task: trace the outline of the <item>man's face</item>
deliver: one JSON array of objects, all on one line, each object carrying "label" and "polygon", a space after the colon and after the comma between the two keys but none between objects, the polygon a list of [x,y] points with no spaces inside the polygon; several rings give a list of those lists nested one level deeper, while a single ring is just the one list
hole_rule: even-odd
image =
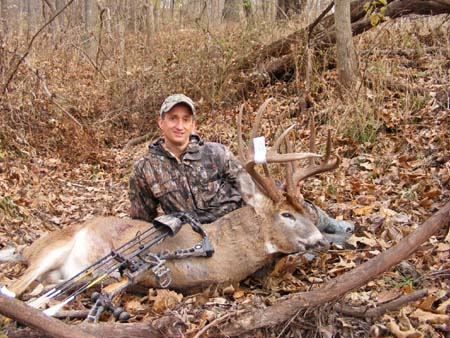
[{"label": "man's face", "polygon": [[166,145],[170,148],[171,146],[179,148],[184,148],[188,145],[190,136],[195,129],[195,121],[193,117],[192,113],[188,107],[183,104],[178,104],[173,107],[170,111],[165,114],[163,118],[158,118],[158,124],[163,132],[163,136],[165,140]]}]

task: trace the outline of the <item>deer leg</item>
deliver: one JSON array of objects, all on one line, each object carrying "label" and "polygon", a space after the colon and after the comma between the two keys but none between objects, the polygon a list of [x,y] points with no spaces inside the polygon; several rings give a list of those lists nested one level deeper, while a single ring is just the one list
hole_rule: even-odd
[{"label": "deer leg", "polygon": [[348,234],[348,238],[353,232],[356,226],[354,224],[346,221],[337,220],[327,215],[323,210],[312,203],[312,202],[305,200],[307,206],[311,215],[315,222],[317,228],[322,232],[328,234]]},{"label": "deer leg", "polygon": [[49,272],[53,270],[58,270],[64,262],[67,256],[70,252],[72,248],[72,243],[64,243],[67,244],[52,250],[51,252],[47,252],[37,257],[33,257],[30,265],[23,276],[19,278],[19,280],[11,286],[10,290],[16,294],[17,296],[23,293],[32,282],[38,278],[43,276]]}]

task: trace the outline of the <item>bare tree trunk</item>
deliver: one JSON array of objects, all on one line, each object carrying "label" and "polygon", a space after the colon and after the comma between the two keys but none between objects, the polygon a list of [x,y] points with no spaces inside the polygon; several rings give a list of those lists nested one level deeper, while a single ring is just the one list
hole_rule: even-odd
[{"label": "bare tree trunk", "polygon": [[224,5],[224,7],[222,13],[222,17],[224,21],[229,22],[238,22],[240,19],[240,8],[242,4],[241,0],[225,0]]},{"label": "bare tree trunk", "polygon": [[118,62],[119,68],[119,74],[123,74],[126,73],[127,69],[127,58],[126,41],[125,36],[126,38],[126,22],[123,21],[119,23],[118,27],[119,33],[119,41],[120,57],[120,61]]},{"label": "bare tree trunk", "polygon": [[309,6],[309,1],[307,0],[300,0],[298,10],[299,8],[299,12],[298,13],[300,14],[305,12]]},{"label": "bare tree trunk", "polygon": [[171,0],[170,3],[170,10],[171,22],[174,22],[175,12],[175,0]]},{"label": "bare tree trunk", "polygon": [[154,5],[153,0],[147,0],[144,9],[145,7],[145,27],[146,31],[145,33],[146,39],[146,43],[145,47],[149,50],[152,44],[152,38],[155,30],[154,19]]},{"label": "bare tree trunk", "polygon": [[153,12],[153,16],[154,20],[153,19],[154,24],[154,28],[155,32],[159,31],[161,25],[160,14],[160,9],[161,5],[159,1],[160,0],[151,0],[149,1],[153,1],[153,8],[154,8]]},{"label": "bare tree trunk", "polygon": [[4,36],[6,36],[8,31],[7,18],[7,7],[8,3],[7,0],[0,0],[0,34]]},{"label": "bare tree trunk", "polygon": [[245,16],[247,20],[247,21],[251,20],[252,14],[252,4],[250,0],[243,0],[243,7]]},{"label": "bare tree trunk", "polygon": [[269,7],[268,2],[270,0],[261,0],[261,3],[262,11],[264,19],[267,19],[268,13],[268,5]]},{"label": "bare tree trunk", "polygon": [[[64,17],[65,16],[61,15],[57,18],[57,22],[58,30],[59,30],[63,29],[64,21]],[[57,12],[58,12],[63,8],[64,4],[64,0],[55,0],[55,7]]]},{"label": "bare tree trunk", "polygon": [[92,58],[94,58],[96,53],[96,37],[95,37],[98,15],[98,11],[97,4],[95,0],[84,0],[85,8],[85,18],[84,16],[85,24],[85,33],[86,37],[85,37],[88,55]]},{"label": "bare tree trunk", "polygon": [[140,2],[133,1],[129,1],[128,3],[128,7],[130,15],[132,26],[133,32],[135,36],[138,32],[138,28],[137,7],[140,3]]},{"label": "bare tree trunk", "polygon": [[350,88],[356,79],[358,71],[357,61],[352,38],[352,30],[350,16],[350,2],[347,0],[335,0],[335,13],[334,13],[336,32],[337,60],[338,77],[341,84],[346,88]]},{"label": "bare tree trunk", "polygon": [[31,5],[31,1],[33,0],[26,0],[26,37],[27,41],[28,41],[31,35],[31,31],[33,27],[33,13]]}]

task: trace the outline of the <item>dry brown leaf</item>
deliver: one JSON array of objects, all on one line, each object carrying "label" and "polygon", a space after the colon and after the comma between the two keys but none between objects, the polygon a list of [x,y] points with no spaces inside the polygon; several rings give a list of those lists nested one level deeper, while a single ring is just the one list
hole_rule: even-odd
[{"label": "dry brown leaf", "polygon": [[141,303],[138,299],[132,299],[128,301],[127,301],[124,307],[125,311],[126,311],[131,314],[140,314],[145,313],[149,310],[149,306]]},{"label": "dry brown leaf", "polygon": [[450,298],[449,298],[438,306],[438,308],[434,311],[439,314],[443,314],[447,313],[447,308],[450,307]]},{"label": "dry brown leaf", "polygon": [[432,308],[432,304],[437,300],[437,296],[433,294],[430,294],[427,296],[419,303],[418,308],[420,308],[424,310],[431,310]]},{"label": "dry brown leaf", "polygon": [[345,259],[345,258],[340,256],[339,258],[339,262],[334,264],[332,269],[328,270],[329,275],[330,274],[333,274],[337,272],[340,272],[354,268],[356,265],[356,263],[354,261]]},{"label": "dry brown leaf", "polygon": [[372,213],[375,206],[376,205],[369,205],[361,207],[360,207],[353,210],[353,213],[358,216],[363,216],[368,215]]},{"label": "dry brown leaf", "polygon": [[289,255],[283,257],[278,261],[273,269],[269,275],[271,277],[280,277],[287,273],[292,273],[297,267],[299,263],[299,256],[293,255]]},{"label": "dry brown leaf", "polygon": [[426,322],[434,324],[443,324],[445,323],[450,324],[450,315],[442,314],[438,314],[422,310],[423,309],[417,309],[410,315],[415,318],[422,322]]},{"label": "dry brown leaf", "polygon": [[347,238],[347,243],[355,247],[357,247],[359,242],[370,247],[374,247],[378,246],[378,243],[376,239],[367,237],[359,237],[355,235],[352,235],[348,240]]},{"label": "dry brown leaf", "polygon": [[156,296],[149,296],[149,300],[153,301],[153,310],[158,313],[162,313],[166,310],[172,308],[179,303],[180,303],[183,298],[183,295],[176,293],[176,292],[164,289],[158,289],[156,292]]},{"label": "dry brown leaf", "polygon": [[375,168],[374,164],[366,162],[363,162],[359,164],[361,167],[366,169],[370,171],[374,169]]},{"label": "dry brown leaf", "polygon": [[233,298],[236,299],[242,298],[245,294],[244,290],[240,289],[236,291],[235,291],[233,295]]},{"label": "dry brown leaf", "polygon": [[402,292],[398,289],[391,289],[384,291],[380,292],[377,296],[377,301],[380,303],[385,303],[395,299],[401,296]]},{"label": "dry brown leaf", "polygon": [[386,325],[389,330],[393,334],[398,338],[421,338],[424,336],[420,332],[416,330],[409,324],[409,327],[405,329],[400,327],[394,320],[392,317]]}]

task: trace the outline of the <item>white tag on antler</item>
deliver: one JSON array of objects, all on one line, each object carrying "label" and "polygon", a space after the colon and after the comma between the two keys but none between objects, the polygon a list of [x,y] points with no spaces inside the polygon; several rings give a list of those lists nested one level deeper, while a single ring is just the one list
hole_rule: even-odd
[{"label": "white tag on antler", "polygon": [[266,137],[263,136],[259,137],[253,138],[254,158],[255,163],[258,164],[264,164],[267,162],[266,157],[266,153],[265,138]]}]

